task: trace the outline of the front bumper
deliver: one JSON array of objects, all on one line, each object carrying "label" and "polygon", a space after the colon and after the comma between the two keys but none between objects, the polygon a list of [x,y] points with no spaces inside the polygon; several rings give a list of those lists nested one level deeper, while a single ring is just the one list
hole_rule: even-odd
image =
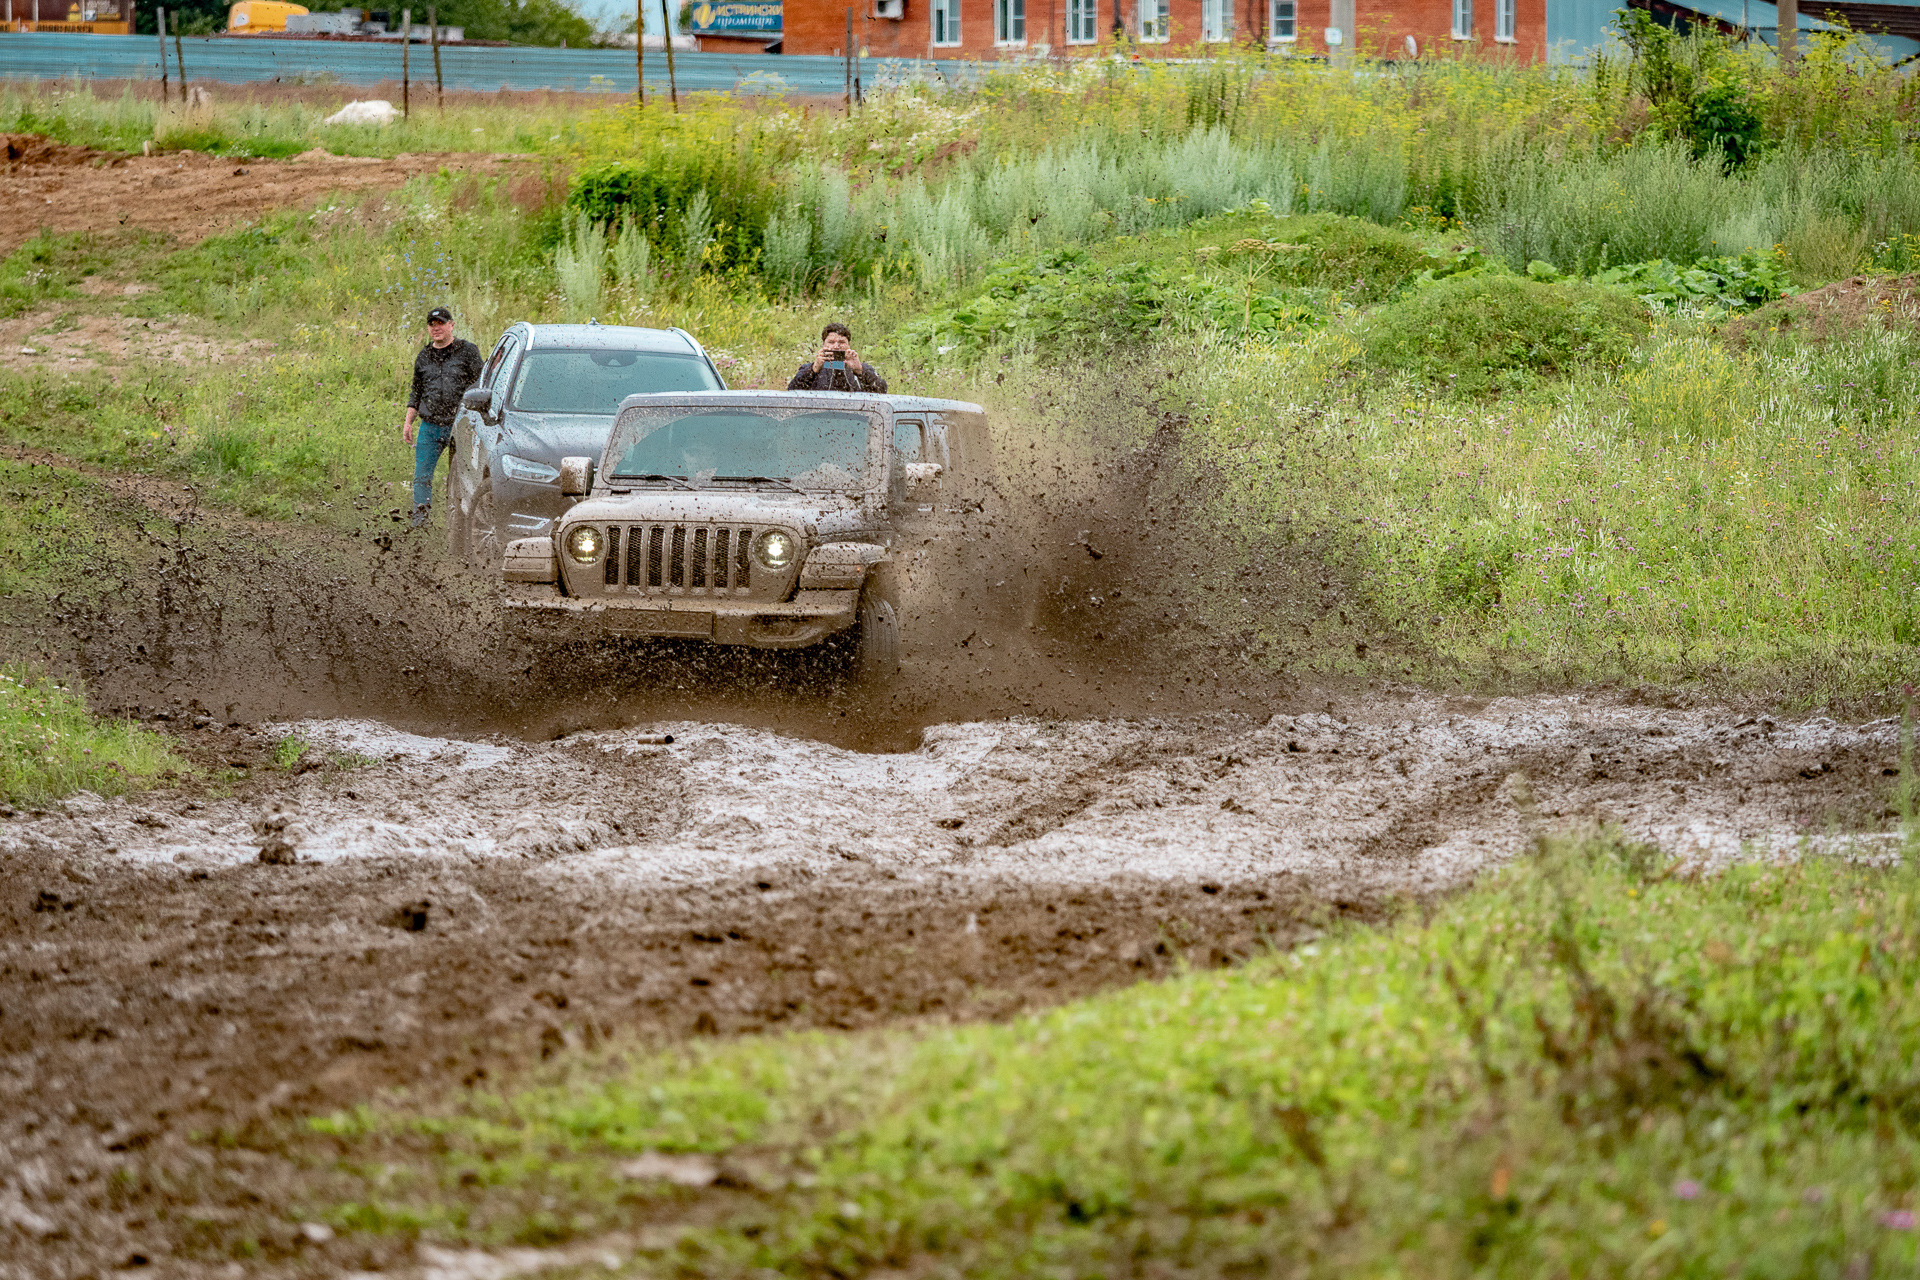
[{"label": "front bumper", "polygon": [[547,624],[558,632],[600,635],[704,639],[713,643],[771,649],[795,649],[811,646],[854,625],[859,590],[801,590],[792,601],[782,603],[667,597],[591,600],[559,596],[555,588],[521,588],[503,602],[521,623]]}]

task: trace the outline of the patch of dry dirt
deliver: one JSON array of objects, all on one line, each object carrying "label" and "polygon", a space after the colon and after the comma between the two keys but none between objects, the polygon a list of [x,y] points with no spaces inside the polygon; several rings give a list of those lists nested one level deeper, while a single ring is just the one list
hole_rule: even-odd
[{"label": "patch of dry dirt", "polygon": [[167,235],[175,244],[188,245],[277,209],[309,205],[328,194],[399,186],[411,178],[445,168],[461,172],[503,172],[521,162],[494,154],[402,155],[389,159],[335,157],[319,151],[293,160],[230,160],[193,152],[123,155],[55,144],[33,135],[4,135],[8,154],[21,153],[7,164],[5,182],[0,184],[0,255],[9,253],[42,229],[64,232],[108,232],[130,227]]},{"label": "patch of dry dirt", "polygon": [[1854,333],[1870,323],[1910,328],[1920,323],[1920,275],[1894,277],[1857,276],[1780,299],[1727,324],[1722,331],[1731,339],[1744,342],[1768,333],[1789,332],[1806,342],[1823,343],[1831,336]]},{"label": "patch of dry dirt", "polygon": [[[1609,817],[1681,854],[1709,860],[1836,847],[1824,832],[1881,828],[1886,776],[1898,757],[1897,724],[1849,726],[1652,708],[1590,698],[1512,698],[1483,704],[1384,699],[1306,714],[1064,722],[1021,720],[935,726],[915,751],[870,755],[744,727],[679,722],[536,743],[415,737],[366,721],[178,729],[183,747],[249,775],[231,796],[173,791],[105,801],[90,796],[0,820],[0,1200],[10,1216],[16,1275],[76,1277],[144,1257],[155,1275],[219,1275],[226,1244],[249,1235],[268,1249],[261,1268],[311,1274],[406,1262],[404,1241],[310,1241],[261,1194],[293,1175],[274,1155],[189,1141],[188,1136],[355,1102],[388,1085],[500,1084],[563,1047],[812,1026],[859,1028],[901,1019],[995,1018],[1191,965],[1218,965],[1314,935],[1330,918],[1379,915],[1390,895],[1438,893],[1520,848],[1527,829],[1508,778],[1524,771],[1543,822]],[[277,739],[291,732],[314,744],[293,773],[269,767]]]}]

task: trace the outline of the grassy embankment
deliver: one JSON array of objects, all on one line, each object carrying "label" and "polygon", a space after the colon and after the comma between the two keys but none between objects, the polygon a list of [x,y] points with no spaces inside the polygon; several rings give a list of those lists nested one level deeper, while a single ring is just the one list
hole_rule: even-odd
[{"label": "grassy embankment", "polygon": [[[547,1086],[420,1111],[399,1103],[334,1115],[280,1140],[319,1156],[307,1200],[282,1212],[321,1216],[341,1230],[536,1244],[636,1230],[646,1275],[863,1274],[895,1267],[920,1275],[1884,1275],[1915,1264],[1916,1116],[1910,1061],[1920,1035],[1920,886],[1911,870],[1811,860],[1699,875],[1605,832],[1542,841],[1533,855],[1445,905],[1409,910],[1392,927],[1339,929],[1294,953],[1113,994],[1008,1024],[854,1036],[760,1037],[574,1063]],[[730,1156],[728,1178],[763,1188],[750,1198],[623,1177],[621,1164],[647,1150]]]},{"label": "grassy embankment", "polygon": [[[986,399],[1006,421],[1032,416],[1020,385],[1089,379],[1083,368],[1189,370],[1151,396],[1196,418],[1192,453],[1226,472],[1242,520],[1267,539],[1314,538],[1369,598],[1379,637],[1366,657],[1328,650],[1316,665],[1355,673],[1720,681],[1806,701],[1883,695],[1911,652],[1916,577],[1910,333],[1871,323],[1817,348],[1788,335],[1733,342],[1719,321],[1784,284],[1808,287],[1862,268],[1905,269],[1920,227],[1920,168],[1899,129],[1907,90],[1896,75],[1823,44],[1797,76],[1712,42],[1654,47],[1594,75],[1466,62],[1351,80],[1303,65],[1236,60],[1123,74],[1098,66],[1009,72],[973,95],[892,94],[852,120],[713,100],[679,117],[614,108],[556,125],[572,179],[424,180],[402,191],[288,213],[169,256],[98,241],[38,241],[8,262],[0,294],[58,317],[86,268],[159,286],[119,307],[141,315],[188,314],[213,334],[272,337],[275,354],[236,365],[73,376],[7,373],[0,433],[109,466],[182,473],[255,514],[356,521],[396,503],[407,460],[391,436],[420,310],[448,298],[483,342],[508,319],[601,319],[686,325],[722,353],[736,384],[776,381],[823,315],[841,315],[912,384]],[[1026,323],[941,339],[994,276]],[[1731,93],[1749,127],[1738,149],[1689,122]],[[1329,215],[1390,230],[1350,263],[1330,246]],[[1094,255],[1062,290],[1046,283],[1074,250]],[[1736,259],[1702,288],[1681,274],[1700,260]],[[59,107],[77,121],[105,110],[78,95]],[[1659,304],[1630,317],[1621,289]],[[1292,221],[1322,214],[1318,241]]]}]

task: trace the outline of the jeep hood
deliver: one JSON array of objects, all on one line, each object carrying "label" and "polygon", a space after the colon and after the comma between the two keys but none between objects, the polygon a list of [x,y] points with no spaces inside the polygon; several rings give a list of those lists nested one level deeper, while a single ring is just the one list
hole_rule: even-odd
[{"label": "jeep hood", "polygon": [[761,490],[719,489],[702,491],[659,490],[589,497],[573,506],[560,523],[599,522],[613,524],[640,523],[719,523],[780,525],[798,529],[808,536],[836,536],[872,527],[876,521],[855,498]]}]

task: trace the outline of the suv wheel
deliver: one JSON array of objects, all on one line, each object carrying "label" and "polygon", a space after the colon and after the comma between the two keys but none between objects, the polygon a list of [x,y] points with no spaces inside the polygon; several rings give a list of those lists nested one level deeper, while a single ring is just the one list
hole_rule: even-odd
[{"label": "suv wheel", "polygon": [[899,613],[893,601],[885,594],[870,588],[862,594],[859,607],[850,674],[856,682],[878,684],[892,679],[898,672],[901,664],[902,632]]},{"label": "suv wheel", "polygon": [[478,571],[491,573],[499,570],[502,553],[497,532],[493,491],[490,484],[476,494],[465,517],[454,521],[464,527],[461,539],[462,549],[469,564]]}]

